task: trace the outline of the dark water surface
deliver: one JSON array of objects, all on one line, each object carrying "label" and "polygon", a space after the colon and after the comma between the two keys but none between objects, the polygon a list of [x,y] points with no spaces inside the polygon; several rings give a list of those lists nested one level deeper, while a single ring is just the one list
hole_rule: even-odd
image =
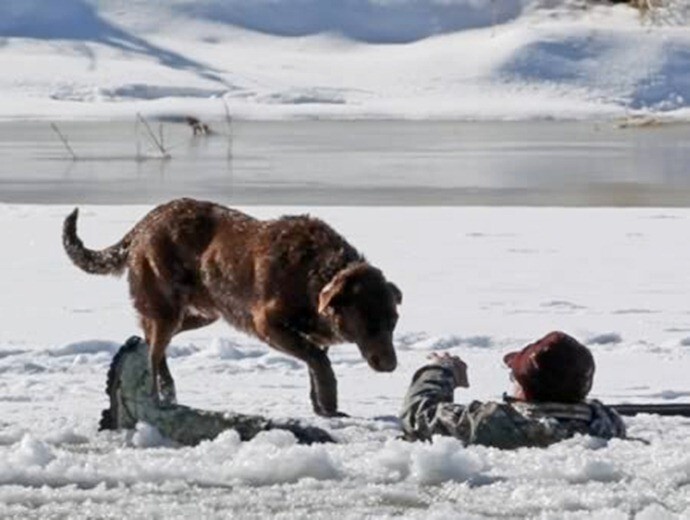
[{"label": "dark water surface", "polygon": [[[690,206],[690,125],[669,125],[622,129],[609,122],[520,122],[498,123],[373,121],[293,121],[289,122],[233,122],[231,145],[225,123],[211,125],[220,133],[209,137],[194,137],[186,124],[163,123],[163,144],[169,148],[170,159],[161,161],[144,128],[122,122],[62,122],[58,125],[79,158],[74,162],[47,122],[0,122],[0,202],[27,203],[153,203],[179,196],[220,199],[242,205],[467,205]],[[159,123],[152,123],[152,130],[158,135]],[[145,155],[148,160],[137,160],[137,155]]]}]

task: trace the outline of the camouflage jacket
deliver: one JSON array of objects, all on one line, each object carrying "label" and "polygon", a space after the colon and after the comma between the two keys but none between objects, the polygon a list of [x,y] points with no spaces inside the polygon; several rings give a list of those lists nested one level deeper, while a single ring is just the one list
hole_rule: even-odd
[{"label": "camouflage jacket", "polygon": [[461,440],[466,444],[477,444],[505,449],[524,447],[545,447],[579,433],[608,439],[615,437],[625,438],[626,434],[625,425],[615,411],[596,400],[573,404],[524,402],[504,398],[504,402],[484,402],[474,401],[466,405],[453,403],[454,380],[450,370],[439,365],[429,365],[418,370],[406,395],[401,417],[405,437],[409,440],[430,440],[433,435],[449,435]]}]

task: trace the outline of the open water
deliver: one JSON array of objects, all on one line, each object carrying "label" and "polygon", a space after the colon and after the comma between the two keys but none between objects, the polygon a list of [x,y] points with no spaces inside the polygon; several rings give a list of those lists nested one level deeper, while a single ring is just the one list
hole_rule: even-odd
[{"label": "open water", "polygon": [[612,122],[507,122],[311,121],[212,123],[216,134],[206,137],[193,137],[190,127],[178,122],[151,122],[151,129],[171,157],[163,159],[143,125],[125,122],[59,122],[59,128],[78,158],[74,161],[48,122],[0,122],[0,202],[122,204],[159,202],[179,195],[214,199],[239,205],[482,205],[575,206],[688,206],[690,201],[690,125],[673,124],[635,128],[620,128]]}]

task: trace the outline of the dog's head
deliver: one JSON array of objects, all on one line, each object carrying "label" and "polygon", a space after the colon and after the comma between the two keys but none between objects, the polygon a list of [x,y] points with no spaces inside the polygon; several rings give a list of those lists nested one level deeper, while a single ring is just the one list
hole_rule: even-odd
[{"label": "dog's head", "polygon": [[375,371],[392,372],[396,367],[397,361],[393,343],[393,332],[398,319],[397,307],[402,301],[402,293],[395,285],[385,279],[381,271],[366,263],[357,263],[339,272],[321,291],[319,297],[319,314],[328,318],[341,336],[346,340],[357,344],[363,357]]}]

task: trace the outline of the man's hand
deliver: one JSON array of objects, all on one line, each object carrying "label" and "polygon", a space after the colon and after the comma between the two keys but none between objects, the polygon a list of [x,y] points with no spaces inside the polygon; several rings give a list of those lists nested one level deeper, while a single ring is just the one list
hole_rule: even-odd
[{"label": "man's hand", "polygon": [[451,356],[447,351],[441,354],[434,352],[427,357],[435,364],[439,365],[448,369],[452,372],[456,388],[457,387],[469,388],[467,372],[467,364],[457,356]]}]

